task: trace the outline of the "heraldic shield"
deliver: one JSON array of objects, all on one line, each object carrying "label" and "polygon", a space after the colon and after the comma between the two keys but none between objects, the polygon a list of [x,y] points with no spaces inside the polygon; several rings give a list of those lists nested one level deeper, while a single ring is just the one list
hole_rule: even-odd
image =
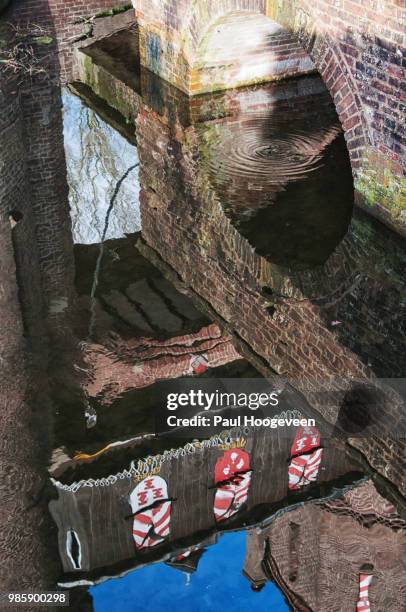
[{"label": "heraldic shield", "polygon": [[288,469],[289,481],[288,488],[291,490],[297,490],[317,480],[322,459],[323,453],[323,448],[320,448],[320,433],[315,427],[301,427],[297,433],[293,442],[291,450],[291,461]]},{"label": "heraldic shield", "polygon": [[216,491],[214,503],[214,514],[217,522],[225,520],[236,514],[247,499],[249,489],[251,482],[250,458],[247,452],[239,448],[233,448],[225,452],[217,461],[215,467],[215,479]]},{"label": "heraldic shield", "polygon": [[133,522],[133,533],[136,549],[143,549],[151,547],[161,543],[169,534],[170,530],[171,508],[172,502],[168,498],[168,489],[166,481],[161,476],[152,476],[144,479],[137,485],[130,495],[129,500],[134,517]]},{"label": "heraldic shield", "polygon": [[360,574],[359,579],[359,593],[358,600],[356,608],[357,612],[371,612],[371,608],[369,598],[369,587],[372,581],[373,577],[371,574]]}]

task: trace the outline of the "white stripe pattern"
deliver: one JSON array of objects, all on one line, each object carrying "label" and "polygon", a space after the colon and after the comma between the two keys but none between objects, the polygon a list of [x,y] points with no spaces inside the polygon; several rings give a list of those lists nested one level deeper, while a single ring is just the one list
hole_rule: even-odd
[{"label": "white stripe pattern", "polygon": [[236,514],[247,499],[248,495],[248,491],[251,483],[251,477],[252,471],[248,471],[234,480],[224,484],[217,489],[214,502],[214,514],[217,522],[225,520]]},{"label": "white stripe pattern", "polygon": [[370,604],[369,599],[369,587],[372,581],[373,576],[365,574],[360,574],[359,581],[359,595],[356,610],[358,612],[371,612]]},{"label": "white stripe pattern", "polygon": [[324,450],[320,448],[315,451],[295,457],[291,460],[288,471],[289,480],[288,489],[295,490],[301,488],[317,480]]}]

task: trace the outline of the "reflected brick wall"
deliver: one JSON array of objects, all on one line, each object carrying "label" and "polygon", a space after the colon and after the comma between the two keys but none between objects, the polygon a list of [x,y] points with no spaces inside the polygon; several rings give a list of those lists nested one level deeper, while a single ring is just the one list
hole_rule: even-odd
[{"label": "reflected brick wall", "polygon": [[[406,550],[405,523],[396,513],[393,507],[379,495],[369,480],[336,499],[307,504],[284,514],[273,521],[271,526],[252,536],[248,543],[254,551],[251,563],[244,568],[249,578],[255,567],[255,559],[268,557],[272,576],[287,595],[295,610],[355,610],[358,594],[360,569],[364,564],[371,564],[373,577],[369,592],[371,609],[402,612],[406,593],[406,585],[403,561]],[[268,541],[268,556],[265,551],[265,541]]]},{"label": "reflected brick wall", "polygon": [[[405,375],[405,364],[402,352],[403,317],[392,316],[385,303],[399,304],[400,312],[404,287],[400,270],[390,258],[394,238],[373,230],[363,219],[354,218],[344,239],[323,266],[303,273],[289,272],[259,256],[226,217],[199,164],[198,137],[193,125],[184,123],[184,106],[173,123],[176,106],[170,98],[167,106],[154,106],[161,114],[144,105],[138,117],[138,142],[141,165],[141,206],[144,240],[157,251],[165,262],[179,274],[185,286],[208,303],[227,329],[244,341],[253,355],[262,358],[264,374],[275,372],[293,380],[303,388],[339,388],[345,378],[372,380],[376,377]],[[373,465],[405,491],[405,472],[400,458],[405,447],[403,441],[367,439],[357,441]],[[402,417],[398,401],[391,398],[384,407],[387,420],[378,429],[380,435],[391,436]],[[318,406],[323,417],[333,423],[337,418],[339,403]],[[382,248],[385,243],[389,258],[382,261]],[[336,316],[340,318],[339,325],[333,325]],[[405,257],[398,251],[398,261]],[[156,92],[152,103],[158,100]]]},{"label": "reflected brick wall", "polygon": [[[10,90],[3,89],[0,95],[0,163],[2,178],[0,185],[0,399],[2,442],[0,446],[0,468],[2,475],[0,490],[2,511],[0,528],[1,556],[0,582],[3,591],[30,590],[51,590],[60,569],[55,544],[55,535],[42,492],[47,476],[45,468],[49,446],[49,405],[46,393],[46,380],[43,370],[44,363],[40,354],[36,352],[34,370],[31,351],[41,349],[44,330],[42,319],[40,273],[35,243],[23,144],[23,124],[18,96]],[[30,343],[26,336],[27,332],[30,336]]]},{"label": "reflected brick wall", "polygon": [[[316,484],[297,494],[293,499],[288,490],[288,459],[294,433],[286,438],[276,430],[271,436],[267,430],[253,429],[238,440],[219,447],[214,444],[207,446],[206,441],[188,443],[186,453],[180,453],[181,447],[174,444],[175,451],[149,457],[148,467],[144,469],[142,477],[157,473],[167,482],[169,498],[173,498],[170,532],[165,545],[135,551],[131,524],[128,520],[129,496],[140,479],[133,471],[143,463],[137,459],[137,446],[128,449],[127,454],[115,459],[113,448],[108,462],[98,468],[99,460],[80,466],[80,459],[76,464],[75,469],[60,476],[63,481],[53,481],[58,497],[50,503],[51,512],[58,527],[59,549],[64,568],[74,579],[110,575],[116,575],[117,563],[126,562],[132,566],[159,560],[164,556],[180,547],[199,543],[205,535],[218,531],[239,528],[244,525],[255,523],[269,514],[273,509],[301,501],[306,497],[316,498],[331,491],[331,486],[340,486],[340,478],[348,475],[348,482],[357,481],[360,476],[358,463],[346,452],[343,443],[326,443],[321,470]],[[225,521],[216,522],[214,508],[216,491],[213,485],[216,462],[228,448],[238,448],[238,442],[248,454],[253,471],[246,502]],[[66,535],[69,528],[74,529],[81,543],[83,555],[81,573],[74,569],[67,553]],[[105,474],[100,479],[100,469]],[[112,473],[112,465],[116,471]]]},{"label": "reflected brick wall", "polygon": [[[38,256],[38,250],[35,244],[35,225],[34,216],[30,202],[30,193],[27,172],[23,133],[23,119],[18,93],[12,87],[4,89],[0,95],[0,154],[2,179],[0,184],[1,224],[4,235],[4,247],[8,244],[16,260],[9,269],[8,274],[18,278],[19,296],[22,305],[26,331],[38,337],[44,330],[41,324],[43,312],[43,301],[42,297]],[[3,269],[2,281],[7,273],[7,267]]]},{"label": "reflected brick wall", "polygon": [[[121,15],[99,19],[90,28],[88,18],[129,4],[122,1],[101,0],[90,2],[79,1],[66,3],[53,0],[17,1],[11,4],[3,19],[10,23],[30,30],[34,23],[42,28],[44,33],[52,39],[51,44],[34,44],[34,52],[44,70],[43,74],[29,76],[22,74],[14,75],[3,70],[0,76],[3,93],[3,110],[7,114],[7,105],[13,104],[17,120],[7,119],[1,131],[2,141],[0,154],[6,155],[8,143],[15,141],[19,151],[17,165],[11,170],[13,177],[6,171],[2,177],[9,190],[10,208],[20,209],[25,216],[13,233],[24,314],[34,321],[40,318],[39,313],[43,313],[53,331],[60,334],[66,324],[66,319],[74,301],[73,284],[74,272],[65,155],[63,142],[62,107],[60,85],[69,80],[75,41],[91,35],[103,36],[113,28],[114,19],[124,19]],[[131,18],[133,11],[126,12],[124,22]],[[33,324],[32,331],[40,333]]]}]

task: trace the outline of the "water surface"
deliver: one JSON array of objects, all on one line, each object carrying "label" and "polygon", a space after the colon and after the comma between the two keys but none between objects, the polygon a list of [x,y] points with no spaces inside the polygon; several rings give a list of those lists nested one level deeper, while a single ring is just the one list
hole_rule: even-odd
[{"label": "water surface", "polygon": [[[391,563],[401,564],[404,541],[392,552],[393,538],[404,532],[403,507],[393,490],[341,441],[320,437],[318,430],[311,433],[314,439],[305,453],[298,443],[309,434],[237,431],[199,446],[194,439],[156,437],[153,418],[160,383],[185,377],[222,379],[261,379],[258,360],[255,365],[242,355],[237,338],[182,280],[184,269],[170,270],[165,265],[165,240],[153,250],[146,242],[138,205],[139,187],[145,190],[145,176],[158,186],[163,177],[184,238],[175,245],[180,253],[195,241],[194,229],[207,195],[191,200],[195,216],[183,215],[179,202],[195,188],[175,138],[165,154],[178,162],[174,167],[154,153],[150,164],[138,165],[138,151],[82,102],[65,92],[65,124],[74,238],[76,306],[71,329],[79,350],[66,357],[76,371],[53,391],[58,407],[55,428],[56,437],[51,472],[56,495],[50,507],[59,532],[59,545],[64,571],[59,584],[72,588],[87,585],[94,610],[171,610],[180,605],[200,610],[291,609],[300,597],[311,603],[312,609],[330,609],[339,589],[346,610],[356,606],[359,575],[366,564],[378,570],[371,590],[376,602],[390,601],[393,610],[400,610],[399,597],[389,585]],[[353,185],[343,134],[329,96],[316,77],[270,86],[260,86],[200,98],[192,111],[181,106],[167,108],[174,98],[160,98],[160,113],[169,116],[170,130],[191,129],[198,154],[192,165],[232,225],[260,256],[287,269],[314,269],[326,261],[345,235],[353,209]],[[244,487],[219,521],[220,497],[242,482],[215,482],[216,465],[230,460],[232,452],[249,463]],[[167,532],[157,524],[140,544],[133,531],[141,530],[131,500],[148,494],[149,481],[160,503],[144,507],[145,516],[165,513]],[[282,395],[280,411],[303,415],[303,398]],[[191,276],[201,274],[198,259],[187,261]],[[298,462],[316,462],[314,471],[307,467],[297,479]],[[140,148],[148,147],[149,134],[137,133]],[[220,290],[216,278],[209,275],[208,292]],[[345,533],[342,552],[336,539]],[[144,104],[151,104],[150,89]]]}]

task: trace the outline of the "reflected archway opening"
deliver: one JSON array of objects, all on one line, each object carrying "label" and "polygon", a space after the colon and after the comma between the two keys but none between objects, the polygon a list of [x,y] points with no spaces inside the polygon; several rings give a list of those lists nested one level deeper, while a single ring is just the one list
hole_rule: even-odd
[{"label": "reflected archway opening", "polygon": [[[299,270],[323,265],[345,235],[352,216],[354,193],[351,165],[343,131],[332,99],[310,58],[291,34],[263,15],[232,14],[217,23],[203,38],[191,79],[203,86],[211,82],[212,92],[204,94],[204,103],[213,111],[208,121],[197,126],[201,166],[217,196],[225,213],[236,228],[249,242],[258,254],[283,267]],[[237,62],[237,47],[244,31],[248,42],[242,49]],[[235,42],[226,46],[224,40]],[[252,22],[252,37],[248,34]]]}]

